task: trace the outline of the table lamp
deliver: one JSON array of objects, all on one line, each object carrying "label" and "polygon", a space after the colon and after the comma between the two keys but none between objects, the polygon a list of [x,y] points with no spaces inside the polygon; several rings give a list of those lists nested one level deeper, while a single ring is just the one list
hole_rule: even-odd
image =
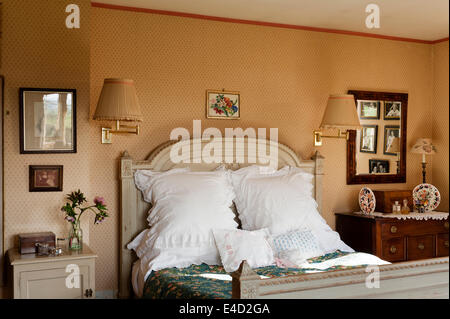
[{"label": "table lamp", "polygon": [[422,167],[423,183],[426,183],[426,155],[431,155],[436,153],[436,149],[434,145],[432,144],[432,140],[429,138],[419,138],[413,146],[412,145],[411,153],[420,154],[422,154]]}]

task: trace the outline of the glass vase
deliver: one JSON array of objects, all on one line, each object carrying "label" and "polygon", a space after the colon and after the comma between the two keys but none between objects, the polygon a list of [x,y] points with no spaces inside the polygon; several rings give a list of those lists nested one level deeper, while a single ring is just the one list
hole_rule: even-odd
[{"label": "glass vase", "polygon": [[68,242],[68,248],[71,250],[80,250],[82,249],[83,239],[83,233],[81,228],[80,221],[77,221],[73,223],[69,233]]}]

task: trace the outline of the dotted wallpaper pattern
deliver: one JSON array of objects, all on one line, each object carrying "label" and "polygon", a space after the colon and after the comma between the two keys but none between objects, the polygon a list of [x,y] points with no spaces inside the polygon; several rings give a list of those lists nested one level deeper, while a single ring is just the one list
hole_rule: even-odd
[{"label": "dotted wallpaper pattern", "polygon": [[[3,0],[2,74],[6,76],[5,107],[10,113],[5,117],[5,248],[14,246],[14,236],[21,232],[51,230],[64,235],[66,226],[58,213],[65,193],[79,186],[91,199],[96,195],[104,196],[110,209],[110,217],[101,225],[86,225],[85,232],[90,246],[99,256],[96,265],[96,290],[117,289],[119,250],[119,194],[118,174],[120,153],[126,150],[136,159],[145,159],[151,150],[168,139],[172,128],[185,127],[191,130],[193,119],[201,119],[203,127],[216,127],[222,130],[227,127],[279,128],[279,141],[290,146],[304,158],[309,158],[315,151],[312,141],[312,130],[318,129],[329,93],[344,93],[349,89],[409,92],[408,146],[418,137],[432,135],[433,120],[430,116],[433,101],[432,46],[428,45],[315,32],[219,22],[89,7],[89,1],[41,0]],[[18,88],[25,86],[48,87],[75,87],[78,91],[78,153],[61,155],[19,155]],[[105,77],[123,77],[134,79],[144,116],[139,136],[114,135],[112,145],[101,145],[100,123],[91,120]],[[344,140],[329,139],[319,150],[325,156],[324,199],[323,217],[334,228],[334,212],[357,210],[357,193],[362,185],[346,185],[345,168],[346,149]],[[241,92],[242,120],[234,121],[205,119],[205,99],[206,89],[223,89]],[[64,193],[28,193],[28,164],[64,164]],[[368,185],[374,189],[410,189],[421,181],[420,156],[408,155],[407,184]],[[69,2],[81,5],[81,30],[70,30],[60,27],[65,18],[64,8]],[[435,168],[430,164],[429,173]]]},{"label": "dotted wallpaper pattern", "polygon": [[437,210],[448,211],[449,207],[449,117],[449,41],[444,42],[433,45],[433,84],[434,88],[433,93],[432,125],[433,129],[432,138],[438,152],[432,157],[433,165],[431,172],[429,168],[427,171],[428,173],[432,172],[433,182],[438,188],[442,196],[442,201]]},{"label": "dotted wallpaper pattern", "polygon": [[[2,47],[2,61],[0,73],[5,76],[4,107],[4,224],[5,250],[17,244],[17,234],[29,232],[52,231],[58,236],[67,236],[69,228],[60,209],[64,202],[64,195],[79,188],[89,196],[91,185],[89,177],[90,146],[89,125],[88,119],[89,113],[89,24],[90,0],[77,1],[83,13],[82,22],[85,27],[80,29],[70,29],[65,28],[66,7],[72,1],[58,0],[3,0]],[[52,88],[73,88],[77,90],[77,112],[78,152],[74,154],[19,154],[19,87]],[[28,165],[64,165],[63,192],[29,192],[28,185],[29,178]],[[87,219],[82,220],[85,241],[89,243],[89,223]]]},{"label": "dotted wallpaper pattern", "polygon": [[[427,45],[314,32],[218,22],[97,8],[93,8],[91,28],[91,115],[98,100],[104,77],[131,77],[135,82],[144,117],[139,136],[114,136],[112,145],[98,145],[97,160],[91,163],[91,175],[97,189],[101,189],[107,198],[115,198],[114,217],[118,212],[118,164],[117,159],[125,149],[136,159],[145,159],[151,150],[168,139],[172,128],[179,127],[192,128],[192,119],[202,119],[202,127],[217,127],[223,131],[225,127],[275,127],[279,129],[279,141],[290,146],[304,158],[309,158],[315,151],[312,141],[312,131],[319,126],[329,93],[344,93],[349,89],[409,92],[408,146],[419,136],[431,136],[432,120],[430,114],[432,99],[431,46]],[[346,141],[329,139],[319,150],[325,156],[324,201],[323,216],[333,228],[335,223],[334,212],[357,210],[357,195],[361,185],[346,185]],[[229,121],[205,119],[205,90],[222,88],[241,92],[241,120]],[[117,245],[112,249],[111,243],[117,243],[119,224],[119,219],[115,217],[108,224],[108,232],[91,232],[92,246],[102,253],[100,261],[105,280],[99,285],[105,285],[118,256]],[[421,181],[420,156],[407,155],[407,184],[367,185],[374,189],[411,189]],[[100,141],[100,125],[96,124],[95,141]]]}]

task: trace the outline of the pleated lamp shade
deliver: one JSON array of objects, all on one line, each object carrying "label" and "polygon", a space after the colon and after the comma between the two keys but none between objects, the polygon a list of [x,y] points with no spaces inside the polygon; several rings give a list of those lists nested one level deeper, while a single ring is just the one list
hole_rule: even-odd
[{"label": "pleated lamp shade", "polygon": [[360,129],[361,127],[353,95],[345,94],[334,94],[329,97],[326,109],[323,116],[322,122],[319,128],[326,129],[334,129],[334,128],[346,130],[353,130]]},{"label": "pleated lamp shade", "polygon": [[142,121],[143,117],[140,109],[140,105],[137,96],[133,80],[127,79],[120,79],[110,78],[104,80],[104,84],[101,93],[94,116],[93,115],[94,120],[119,121]]}]

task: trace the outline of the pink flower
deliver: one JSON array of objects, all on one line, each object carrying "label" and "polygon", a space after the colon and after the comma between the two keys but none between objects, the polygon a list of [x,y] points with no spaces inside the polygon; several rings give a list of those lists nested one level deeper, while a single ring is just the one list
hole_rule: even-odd
[{"label": "pink flower", "polygon": [[65,219],[69,222],[75,222],[75,218],[70,216],[66,216]]},{"label": "pink flower", "polygon": [[94,202],[96,205],[100,205],[98,204],[105,206],[105,199],[102,197],[97,196],[97,197],[94,198]]}]

